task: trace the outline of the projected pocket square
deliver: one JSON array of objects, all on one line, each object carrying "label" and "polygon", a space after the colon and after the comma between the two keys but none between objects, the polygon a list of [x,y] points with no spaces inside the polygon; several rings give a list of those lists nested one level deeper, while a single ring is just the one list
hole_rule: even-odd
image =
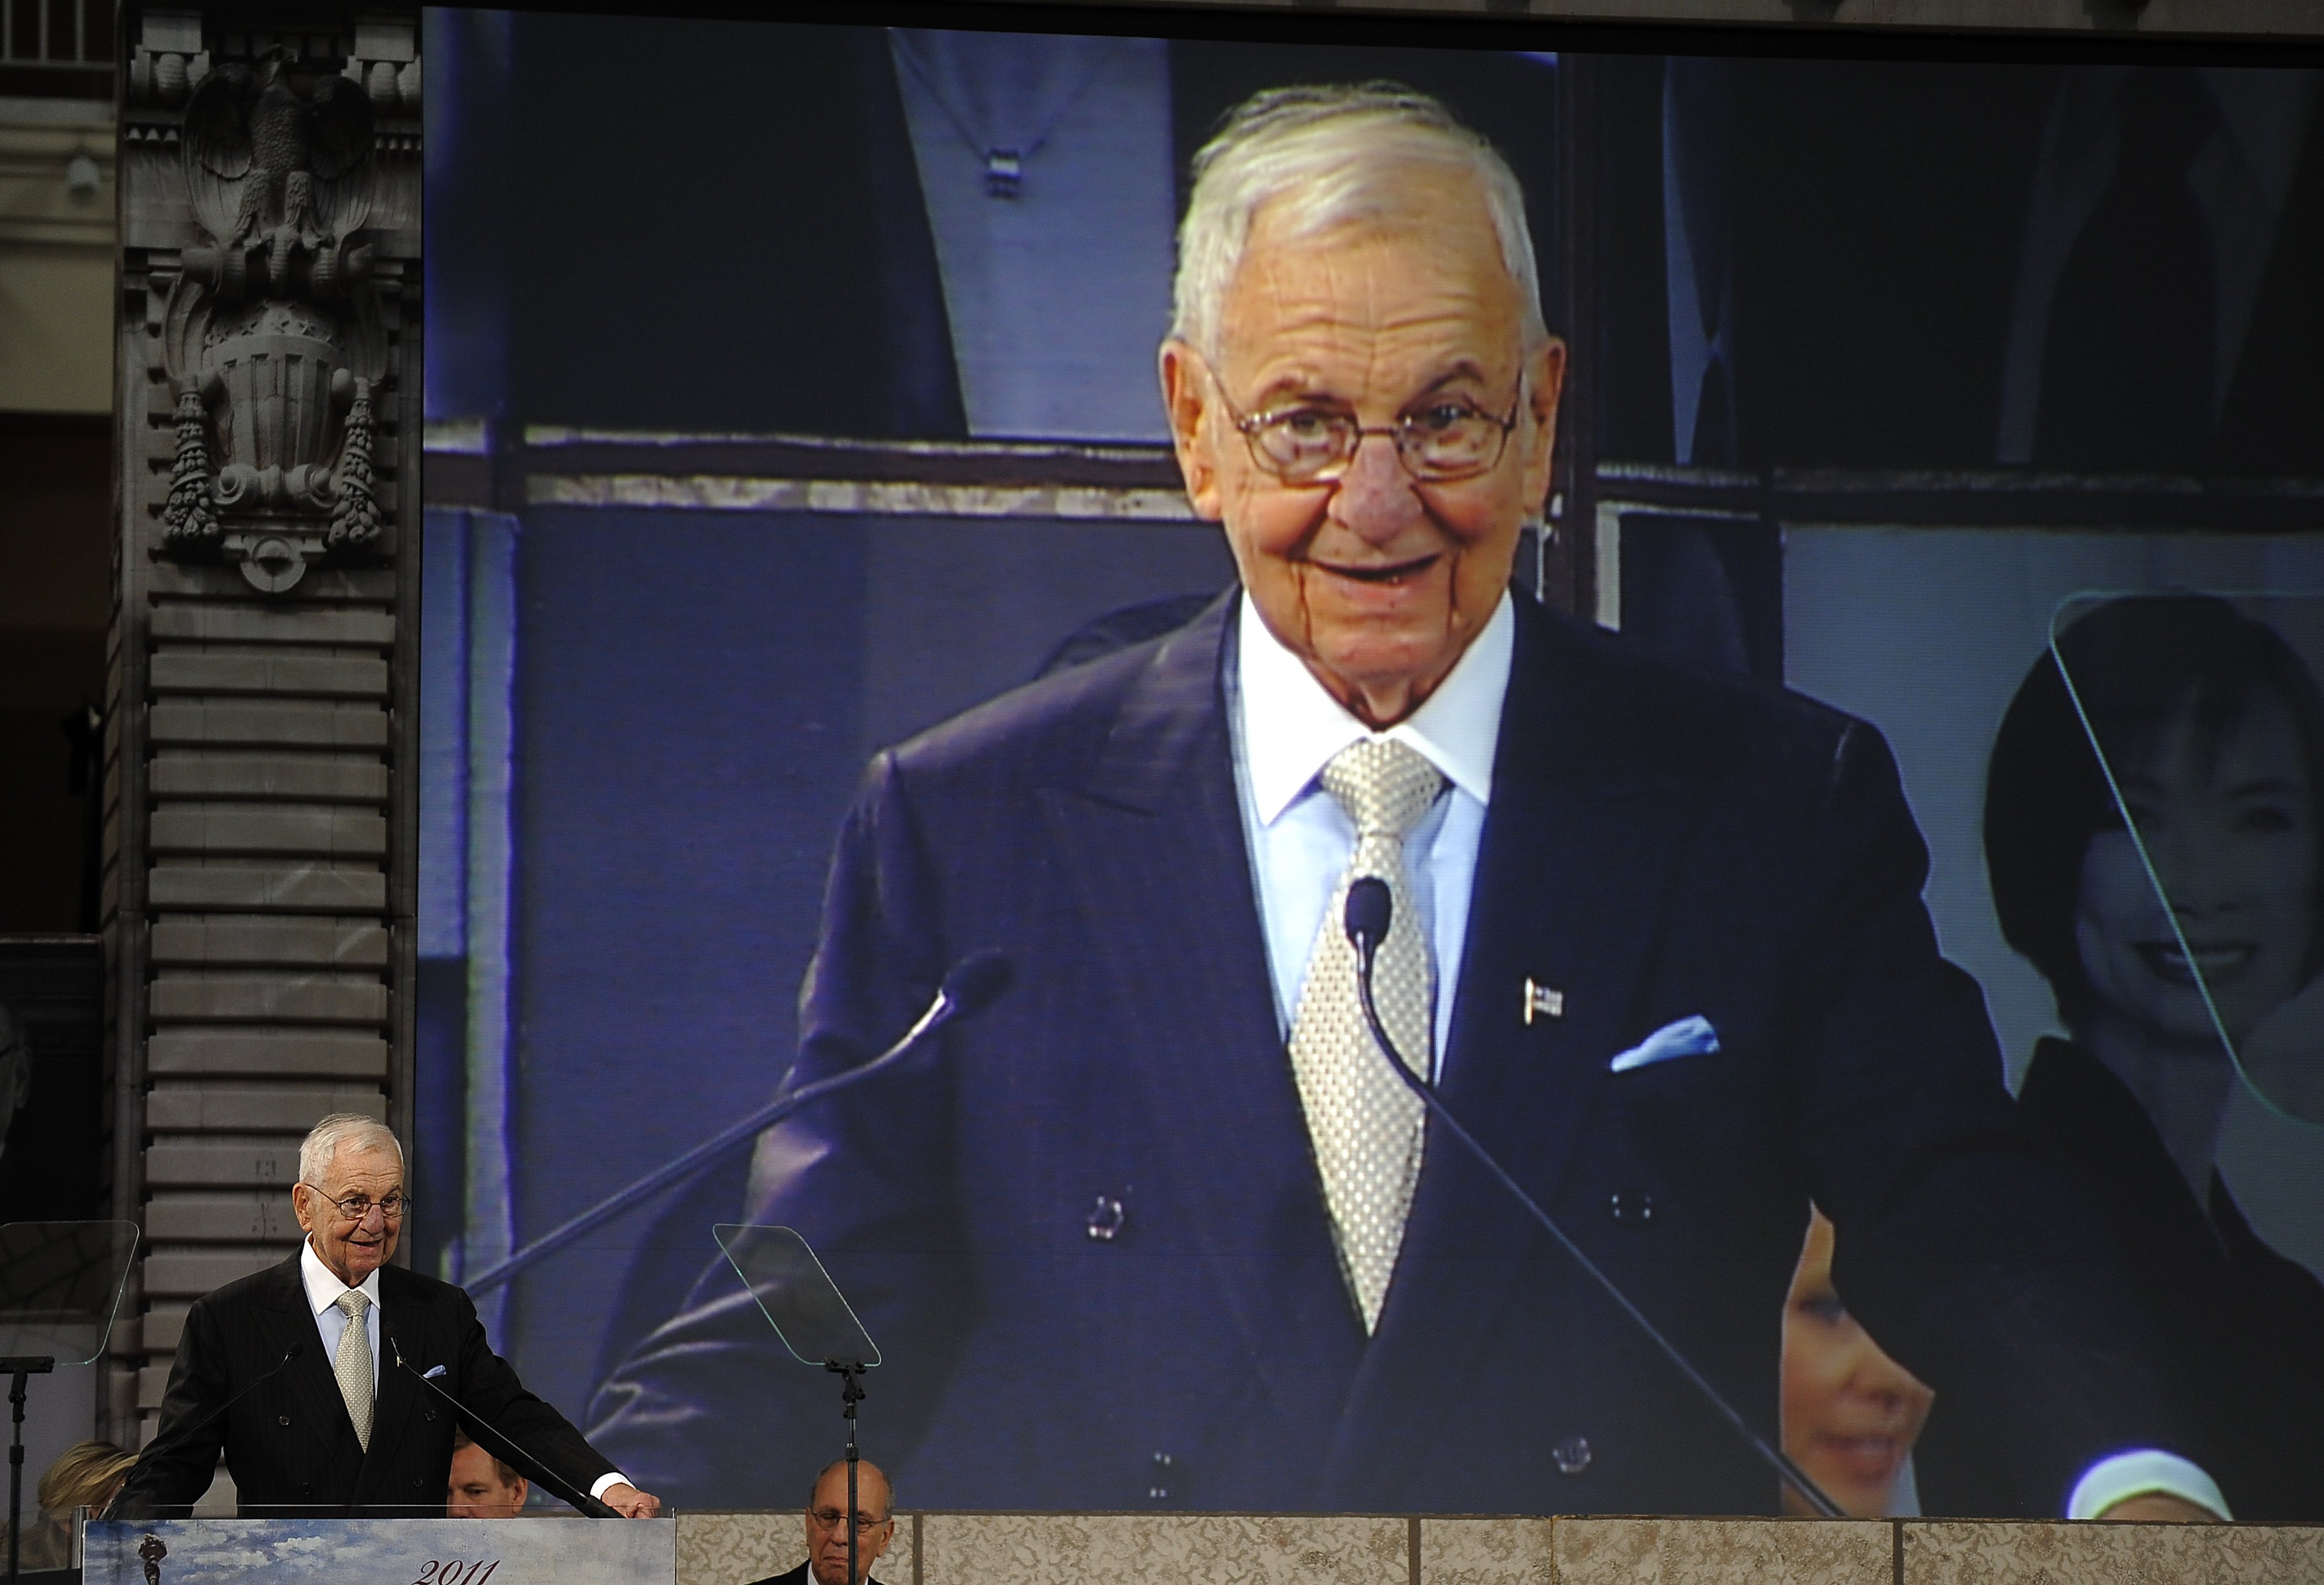
[{"label": "projected pocket square", "polygon": [[1702,1015],[1692,1015],[1661,1027],[1637,1045],[1612,1057],[1608,1070],[1618,1073],[1678,1058],[1713,1053],[1720,1049],[1714,1026]]}]

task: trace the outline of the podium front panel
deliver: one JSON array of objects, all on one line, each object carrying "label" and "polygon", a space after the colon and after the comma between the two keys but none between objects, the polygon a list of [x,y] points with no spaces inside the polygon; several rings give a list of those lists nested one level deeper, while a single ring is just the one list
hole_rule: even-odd
[{"label": "podium front panel", "polygon": [[276,1585],[676,1585],[676,1520],[607,1521],[541,1517],[504,1519],[300,1517],[91,1523],[85,1528],[83,1579],[87,1585],[193,1585],[261,1576]]}]

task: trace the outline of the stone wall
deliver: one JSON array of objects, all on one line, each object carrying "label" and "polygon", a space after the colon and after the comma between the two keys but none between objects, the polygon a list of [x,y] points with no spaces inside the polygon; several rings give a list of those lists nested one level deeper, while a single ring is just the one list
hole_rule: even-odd
[{"label": "stone wall", "polygon": [[284,1257],[299,1237],[289,1203],[299,1137],[327,1111],[355,1110],[393,1120],[407,1136],[412,854],[410,680],[417,637],[416,555],[420,415],[418,9],[259,18],[133,5],[123,17],[119,314],[115,376],[118,512],[106,716],[106,832],[102,903],[107,969],[114,1205],[144,1225],[145,1256],[121,1312],[101,1426],[132,1446],[148,1433],[188,1304],[211,1288]]},{"label": "stone wall", "polygon": [[[2237,1585],[2309,1585],[2324,1577],[2324,1529],[2250,1525],[2192,1526],[1996,1522],[951,1514],[905,1514],[875,1576],[888,1585],[1085,1585],[1092,1580],[1157,1585],[2157,1585],[2232,1580]],[[682,1513],[678,1528],[678,1585],[742,1585],[794,1567],[803,1555],[802,1523],[798,1514]]]}]

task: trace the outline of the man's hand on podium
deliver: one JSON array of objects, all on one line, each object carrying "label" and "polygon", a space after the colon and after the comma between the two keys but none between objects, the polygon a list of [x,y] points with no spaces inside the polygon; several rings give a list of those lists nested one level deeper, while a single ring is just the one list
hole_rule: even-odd
[{"label": "man's hand on podium", "polygon": [[[2148,1492],[2126,1498],[2097,1515],[2098,1520],[2109,1522],[2142,1522],[2205,1524],[2221,1523],[2220,1516],[2200,1505],[2167,1493]],[[616,1501],[609,1491],[606,1501]]]},{"label": "man's hand on podium", "polygon": [[658,1516],[661,1506],[659,1498],[627,1483],[619,1483],[606,1488],[599,1498],[625,1518],[652,1518]]}]

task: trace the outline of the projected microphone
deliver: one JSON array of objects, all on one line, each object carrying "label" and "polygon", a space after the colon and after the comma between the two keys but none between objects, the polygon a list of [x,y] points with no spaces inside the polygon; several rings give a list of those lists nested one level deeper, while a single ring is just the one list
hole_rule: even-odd
[{"label": "projected microphone", "polygon": [[[217,1421],[252,1392],[276,1376],[304,1354],[305,1342],[293,1341],[278,1362],[244,1386],[223,1404],[193,1423],[148,1446],[140,1455],[137,1467],[142,1469],[148,1460],[156,1460],[180,1445]],[[125,1479],[97,1516],[100,1519],[109,1518],[133,1482]]]},{"label": "projected microphone", "polygon": [[396,1367],[412,1376],[453,1409],[475,1442],[502,1461],[530,1471],[541,1486],[586,1516],[594,1518],[621,1518],[619,1512],[555,1474],[544,1462],[530,1454],[493,1424],[468,1408],[445,1388],[438,1378],[447,1374],[445,1367],[438,1364],[422,1373],[405,1362],[396,1338],[383,1331],[383,1340],[391,1352]]},{"label": "projected microphone", "polygon": [[503,1284],[525,1269],[663,1189],[695,1175],[715,1161],[801,1108],[869,1079],[896,1064],[947,1025],[982,1011],[1007,989],[1014,972],[1007,955],[990,950],[971,953],[954,965],[924,1013],[894,1044],[872,1061],[783,1095],[721,1132],[461,1284],[472,1297]]},{"label": "projected microphone", "polygon": [[1414,1091],[1440,1126],[1455,1138],[1555,1241],[1766,1463],[1822,1517],[1846,1517],[1842,1509],[1786,1454],[1766,1441],[1674,1345],[1440,1101],[1430,1083],[1406,1066],[1378,1015],[1373,990],[1374,957],[1393,922],[1393,898],[1387,883],[1366,876],[1351,882],[1343,910],[1343,928],[1358,956],[1360,997],[1367,1024],[1393,1071]]}]

